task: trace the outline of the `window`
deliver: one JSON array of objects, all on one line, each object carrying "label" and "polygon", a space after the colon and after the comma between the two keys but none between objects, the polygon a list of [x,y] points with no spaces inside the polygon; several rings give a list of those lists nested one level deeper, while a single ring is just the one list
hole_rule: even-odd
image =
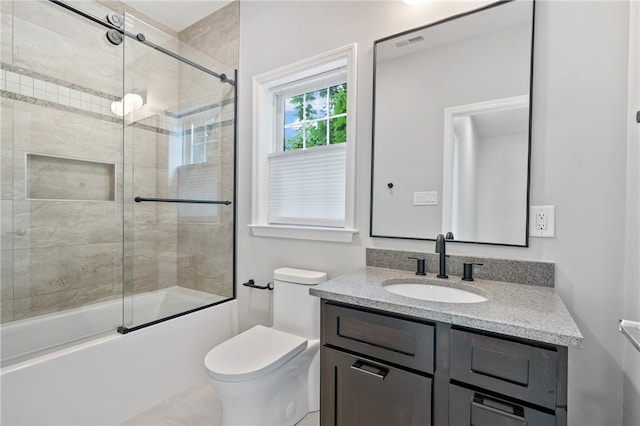
[{"label": "window", "polygon": [[197,164],[206,162],[213,148],[214,142],[217,136],[217,123],[215,119],[208,119],[190,123],[190,129],[184,133],[184,164]]},{"label": "window", "polygon": [[254,235],[350,242],[356,231],[354,225],[355,101],[355,45],[351,45],[254,78],[253,91],[254,120],[253,149],[254,172],[253,181],[252,231]]},{"label": "window", "polygon": [[294,95],[290,97],[281,95],[278,105],[283,119],[282,135],[280,139],[284,142],[284,150],[306,149],[314,147],[346,142],[347,94],[347,86],[346,81],[335,85],[323,84],[321,89]]}]

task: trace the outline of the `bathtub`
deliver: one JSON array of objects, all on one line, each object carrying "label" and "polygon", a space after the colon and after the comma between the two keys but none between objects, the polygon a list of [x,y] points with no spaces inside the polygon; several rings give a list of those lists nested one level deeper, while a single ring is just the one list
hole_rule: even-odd
[{"label": "bathtub", "polygon": [[[92,339],[96,337],[112,333],[122,324],[123,314],[123,299],[119,299],[103,302],[27,319],[10,322],[0,326],[0,339],[1,366],[7,366],[23,360],[30,359],[37,355]],[[176,286],[140,294],[125,299],[125,316],[130,324],[143,324],[178,313],[224,300],[224,297],[182,287]]]},{"label": "bathtub", "polygon": [[[8,364],[0,369],[0,423],[8,425],[116,425],[153,406],[174,394],[206,378],[202,360],[208,350],[237,333],[237,301],[233,300],[126,334],[114,332],[122,317],[122,300],[112,301],[7,324],[2,327],[2,352]],[[183,307],[190,309],[201,305],[201,292],[177,287],[136,295],[134,301],[133,320],[137,324],[175,313]],[[65,342],[61,348],[56,342]],[[212,304],[218,300],[209,299]]]}]

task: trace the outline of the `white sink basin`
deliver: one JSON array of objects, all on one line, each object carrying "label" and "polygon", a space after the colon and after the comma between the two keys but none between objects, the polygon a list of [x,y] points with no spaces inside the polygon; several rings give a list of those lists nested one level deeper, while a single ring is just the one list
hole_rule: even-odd
[{"label": "white sink basin", "polygon": [[483,295],[479,294],[482,290],[470,291],[465,289],[434,284],[434,280],[424,280],[412,279],[404,280],[392,279],[382,283],[383,289],[390,292],[404,296],[417,299],[439,302],[454,303],[475,303],[484,302],[489,299]]}]

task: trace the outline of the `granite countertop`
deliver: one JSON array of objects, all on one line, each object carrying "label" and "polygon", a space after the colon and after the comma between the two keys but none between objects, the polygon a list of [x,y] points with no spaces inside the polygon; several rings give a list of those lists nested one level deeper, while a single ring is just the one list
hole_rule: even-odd
[{"label": "granite countertop", "polygon": [[[583,348],[583,337],[566,307],[554,288],[476,279],[472,282],[466,282],[457,277],[451,276],[447,279],[438,279],[434,274],[418,277],[412,272],[368,266],[353,272],[342,275],[310,288],[310,294],[324,299],[430,320],[443,322],[466,327],[568,347]],[[486,302],[461,304],[428,301],[411,298],[392,293],[382,288],[381,284],[384,280],[397,278],[424,279],[438,280],[442,285],[468,289],[489,298]]]}]

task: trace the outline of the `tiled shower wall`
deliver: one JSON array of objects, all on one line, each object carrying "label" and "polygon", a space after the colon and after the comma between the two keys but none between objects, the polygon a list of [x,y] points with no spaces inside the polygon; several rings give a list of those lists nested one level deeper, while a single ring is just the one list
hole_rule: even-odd
[{"label": "tiled shower wall", "polygon": [[[121,294],[122,218],[121,205],[122,136],[121,123],[105,109],[120,91],[118,73],[122,73],[122,55],[115,49],[109,49],[101,39],[104,35],[91,24],[59,11],[51,3],[34,1],[18,2],[2,1],[2,44],[1,59],[3,72],[1,107],[2,125],[2,246],[2,321],[18,320],[40,314],[116,297]],[[44,158],[63,158],[111,165],[115,172],[114,200],[49,200],[47,195],[29,198],[28,179],[30,172],[37,178],[38,171],[27,169],[27,154],[37,154]],[[63,173],[56,176],[55,172],[48,179],[55,185],[69,185]],[[90,175],[77,183],[92,185]]]},{"label": "tiled shower wall", "polygon": [[[229,297],[233,296],[233,251],[233,210],[230,206],[217,208],[218,215],[214,221],[211,216],[200,221],[178,216],[178,250],[181,255],[178,259],[178,277],[180,285]],[[239,25],[239,2],[235,1],[181,32],[179,38],[182,42],[218,60],[234,69],[238,69]],[[219,176],[225,177],[219,188],[218,195],[219,199],[232,200],[233,194],[234,152],[233,87],[229,85],[216,85],[218,92],[214,98],[221,100],[220,112],[222,120],[215,149],[207,159],[208,166],[213,168]],[[186,99],[196,98],[201,86],[196,79],[181,78],[180,83],[180,97]],[[182,64],[181,71],[188,72]],[[229,78],[236,79],[232,74]],[[204,77],[199,73],[198,78]]]},{"label": "tiled shower wall", "polygon": [[[133,185],[134,194],[149,197],[168,197],[178,191],[179,182],[175,173],[170,172],[168,159],[171,143],[176,141],[175,127],[177,118],[166,111],[180,111],[180,99],[186,99],[189,93],[177,83],[181,69],[176,61],[135,48],[129,53],[135,60],[135,78],[153,78],[152,86],[162,90],[146,93],[147,104],[133,115],[137,125],[127,128],[135,143],[123,146],[122,121],[110,112],[111,101],[119,100],[122,92],[122,50],[106,42],[103,28],[45,1],[2,1],[1,102],[1,199],[2,238],[0,242],[1,280],[1,321],[6,322],[120,297],[122,292],[123,185]],[[232,208],[212,220],[188,214],[183,222],[178,206],[169,204],[142,203],[135,206],[133,221],[133,275],[134,292],[144,292],[178,284],[224,295],[231,296],[232,252],[229,246],[215,247],[217,230],[232,228]],[[46,197],[48,181],[51,188],[64,185],[80,194],[85,186],[113,184],[112,196],[98,199]],[[218,148],[222,154],[232,146],[233,124],[222,127],[222,138]],[[79,173],[95,164],[103,172],[69,176],[70,164],[80,164]],[[123,148],[133,159],[133,179],[123,173]],[[216,165],[232,175],[232,157],[220,155]],[[84,2],[79,6],[99,16],[104,14],[104,7],[96,3]],[[29,158],[43,160],[40,168],[30,167]],[[224,185],[220,195],[230,197],[231,185]],[[118,2],[108,2],[111,10],[122,11]],[[33,183],[38,183],[40,192],[28,190]],[[225,271],[221,278],[215,270],[219,267]],[[145,28],[145,32],[152,37],[153,28]],[[135,81],[129,80],[135,90]]]}]

